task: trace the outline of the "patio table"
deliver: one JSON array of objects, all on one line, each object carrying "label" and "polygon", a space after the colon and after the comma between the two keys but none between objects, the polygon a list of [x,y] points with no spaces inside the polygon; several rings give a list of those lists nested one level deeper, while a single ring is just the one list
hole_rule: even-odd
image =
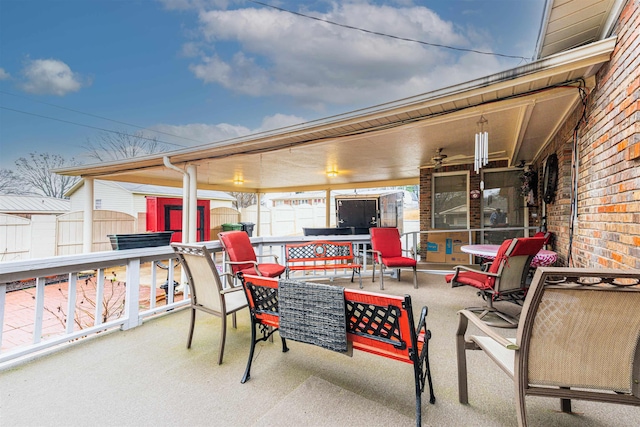
[{"label": "patio table", "polygon": [[[470,254],[489,260],[495,259],[500,245],[488,244],[473,244],[471,245],[465,245],[461,246],[461,251]],[[542,249],[535,256],[531,263],[531,267],[552,266],[557,260],[557,252]]]}]

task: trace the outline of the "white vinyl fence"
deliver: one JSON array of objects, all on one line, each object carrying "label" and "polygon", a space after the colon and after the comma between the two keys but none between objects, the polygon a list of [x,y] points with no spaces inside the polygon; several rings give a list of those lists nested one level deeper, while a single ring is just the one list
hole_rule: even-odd
[{"label": "white vinyl fence", "polygon": [[[82,253],[83,243],[83,211],[76,211],[61,215],[33,215],[30,219],[14,215],[0,214],[0,261],[12,261]],[[326,211],[324,205],[302,205],[292,206],[286,205],[272,208],[261,207],[260,236],[294,236],[303,234],[303,227],[326,227]],[[92,252],[112,250],[108,235],[115,234],[126,234],[140,232],[137,228],[137,219],[123,212],[95,209],[92,246]],[[249,222],[255,224],[253,236],[257,238],[257,206],[253,205],[240,211],[229,208],[215,208],[210,211],[211,240],[217,240],[217,233],[222,231],[222,224],[228,223]],[[335,225],[335,220],[331,217],[331,225]]]}]

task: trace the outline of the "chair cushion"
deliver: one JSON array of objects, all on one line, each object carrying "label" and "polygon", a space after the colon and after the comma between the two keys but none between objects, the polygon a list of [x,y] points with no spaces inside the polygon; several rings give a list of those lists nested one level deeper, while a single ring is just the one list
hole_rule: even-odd
[{"label": "chair cushion", "polygon": [[382,256],[382,263],[386,266],[391,268],[398,267],[413,267],[417,265],[416,260],[408,257],[388,257]]},{"label": "chair cushion", "polygon": [[225,247],[228,252],[230,260],[235,262],[242,261],[256,261],[256,255],[253,247],[246,232],[240,231],[235,232],[219,233]]},{"label": "chair cushion", "polygon": [[399,232],[397,228],[370,228],[371,242],[373,250],[380,251],[383,258],[402,257],[402,250]]},{"label": "chair cushion", "polygon": [[[467,271],[463,272],[460,272],[456,280],[457,283],[471,286],[482,290],[491,289],[493,280],[487,280],[489,279],[493,279],[486,275],[481,272],[472,272]],[[445,276],[445,280],[450,283],[453,278],[454,274],[449,274]]]},{"label": "chair cushion", "polygon": [[[258,267],[263,276],[268,277],[278,277],[284,273],[286,267],[279,264],[271,263],[262,263]],[[253,266],[242,269],[241,272],[245,274],[258,275]]]}]

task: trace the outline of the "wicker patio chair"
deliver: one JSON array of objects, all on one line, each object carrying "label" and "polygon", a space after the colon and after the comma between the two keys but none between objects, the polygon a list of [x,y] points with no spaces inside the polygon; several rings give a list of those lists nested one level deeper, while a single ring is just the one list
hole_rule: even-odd
[{"label": "wicker patio chair", "polygon": [[466,308],[470,311],[480,313],[479,317],[492,326],[515,328],[518,324],[518,319],[497,309],[494,305],[494,301],[503,299],[508,301],[517,303],[522,301],[526,292],[526,283],[529,272],[529,267],[532,260],[542,247],[545,238],[517,238],[506,240],[502,243],[495,258],[486,271],[481,271],[464,266],[454,266],[454,274],[445,275],[445,280],[455,286],[467,285],[477,288],[479,293],[487,303],[485,306]]},{"label": "wicker patio chair", "polygon": [[384,289],[384,268],[396,269],[398,280],[400,280],[400,270],[403,268],[411,268],[413,271],[413,280],[414,288],[418,289],[417,276],[417,261],[410,257],[403,256],[399,231],[397,228],[370,227],[371,242],[373,257],[373,268],[372,281],[375,281],[375,276],[376,264],[380,264],[380,281],[381,279],[380,289]]},{"label": "wicker patio chair", "polygon": [[[456,338],[458,369],[459,401],[464,404],[468,403],[466,350],[482,350],[515,381],[516,407],[519,426],[526,426],[526,396],[537,396],[559,398],[562,412],[571,412],[571,399],[578,399],[640,406],[640,308],[640,271],[630,271],[541,267],[536,272],[524,304],[516,339],[506,339],[485,324],[472,312],[465,310],[459,311],[459,325]],[[485,335],[465,335],[469,321]]]},{"label": "wicker patio chair", "polygon": [[191,297],[191,319],[187,345],[187,349],[191,347],[197,309],[221,318],[221,335],[219,349],[218,364],[222,364],[226,337],[227,315],[232,314],[232,326],[236,329],[236,312],[244,308],[248,305],[242,286],[224,288],[218,271],[208,250],[202,245],[193,245],[172,243],[171,245],[181,262],[189,282]]}]

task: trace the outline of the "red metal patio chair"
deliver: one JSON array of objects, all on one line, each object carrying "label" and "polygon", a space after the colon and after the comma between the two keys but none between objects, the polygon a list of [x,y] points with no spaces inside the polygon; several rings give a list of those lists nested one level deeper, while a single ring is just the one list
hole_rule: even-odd
[{"label": "red metal patio chair", "polygon": [[526,293],[526,282],[531,261],[542,248],[544,237],[533,237],[531,238],[518,238],[505,240],[500,247],[496,256],[487,271],[481,271],[464,266],[454,266],[455,273],[444,276],[446,281],[454,287],[466,285],[479,289],[479,293],[488,304],[484,306],[467,308],[468,311],[479,313],[481,319],[490,314],[501,319],[497,322],[484,320],[488,324],[492,326],[516,328],[518,324],[518,319],[495,308],[493,302],[499,300],[506,300],[517,303],[523,300]]},{"label": "red metal patio chair", "polygon": [[259,257],[271,257],[275,258],[276,263],[258,263],[257,256],[247,233],[243,231],[229,231],[219,233],[218,236],[221,243],[229,258],[232,271],[235,276],[239,272],[247,274],[270,277],[278,277],[283,274],[285,270],[285,266],[278,263],[278,257],[275,255],[265,255]]},{"label": "red metal patio chair", "polygon": [[391,228],[371,227],[370,231],[373,256],[373,270],[372,281],[375,281],[375,276],[376,264],[380,263],[380,270],[381,282],[380,289],[384,289],[384,268],[396,269],[398,278],[400,281],[400,269],[405,268],[412,268],[414,288],[418,289],[417,278],[417,261],[409,257],[403,256],[403,251],[401,245],[399,230],[396,228]]}]

